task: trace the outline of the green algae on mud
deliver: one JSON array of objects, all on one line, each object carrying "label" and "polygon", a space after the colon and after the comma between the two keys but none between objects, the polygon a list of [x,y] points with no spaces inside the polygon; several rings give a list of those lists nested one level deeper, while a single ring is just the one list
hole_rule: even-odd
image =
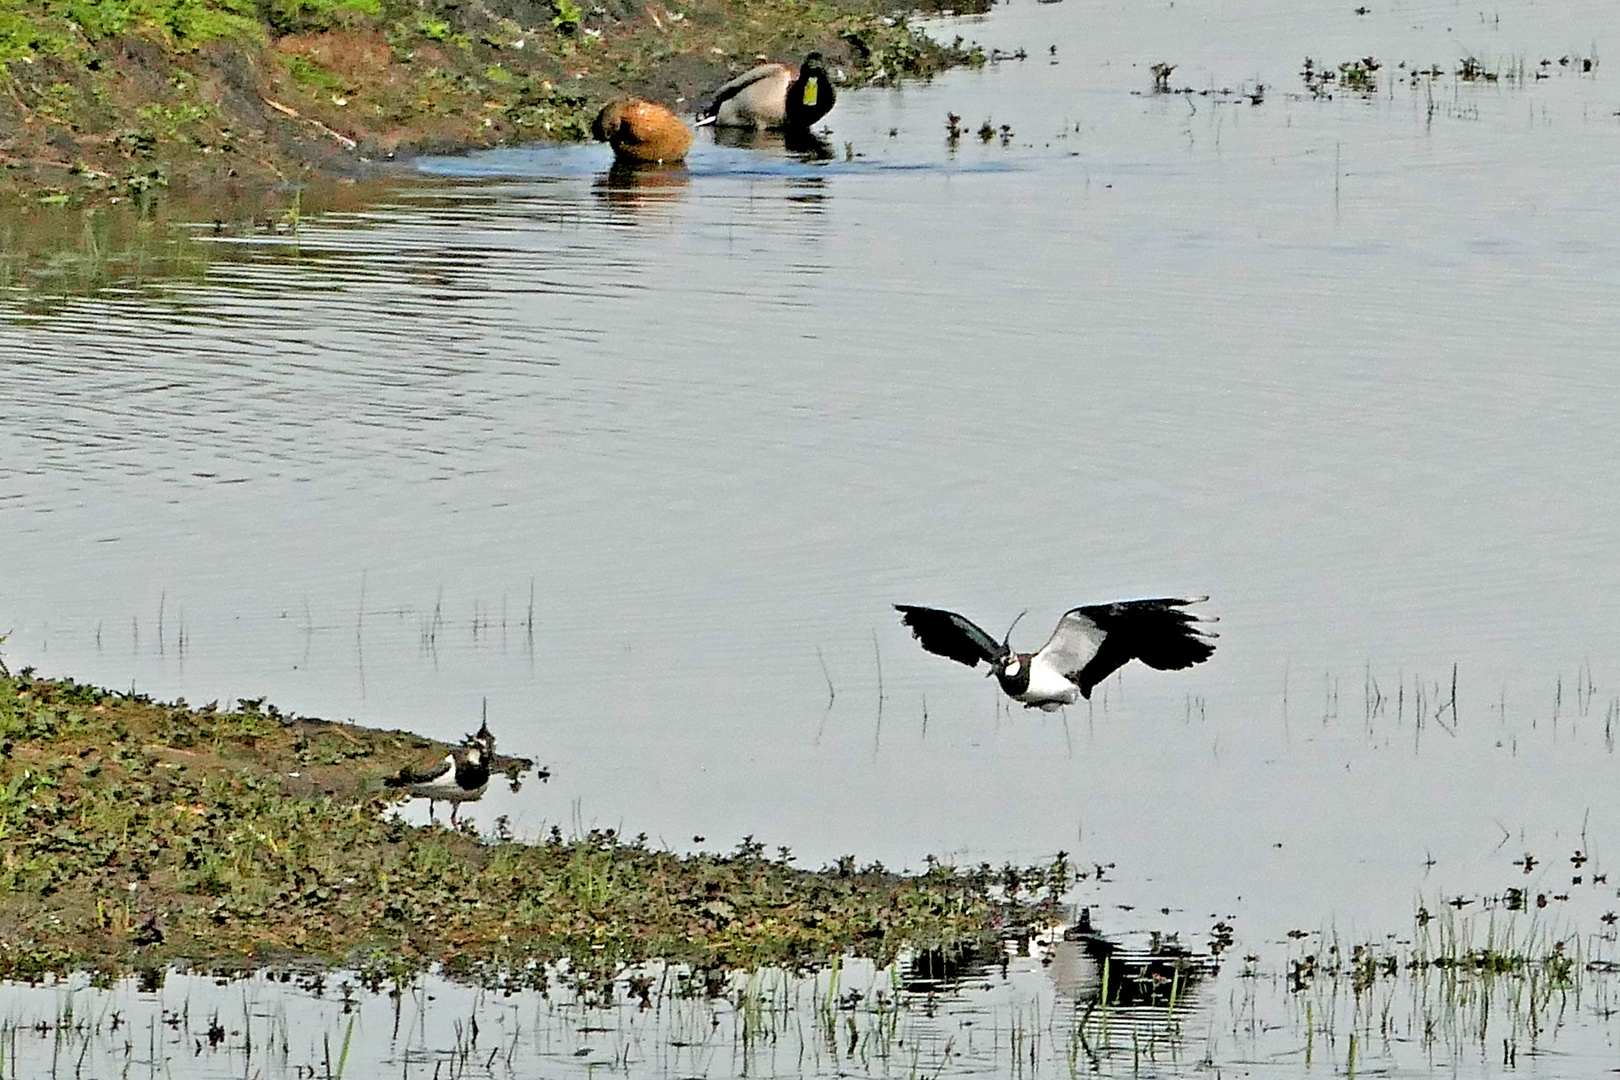
[{"label": "green algae on mud", "polygon": [[[581,140],[602,101],[627,91],[692,111],[699,95],[765,56],[795,58],[819,48],[849,84],[888,81],[984,60],[982,49],[936,43],[908,23],[915,6],[888,0],[620,0],[588,5],[562,0],[231,0],[103,0],[0,0],[0,188],[52,199],[96,194],[137,195],[174,184],[224,192],[313,175],[365,175],[397,155],[458,150],[535,139]],[[991,0],[964,0],[954,11],[984,10]],[[938,0],[923,0],[922,10],[939,11]]]},{"label": "green algae on mud", "polygon": [[413,735],[285,716],[260,702],[196,707],[7,671],[0,664],[0,978],[29,978],[81,968],[113,973],[180,963],[216,969],[298,960],[351,965],[397,980],[436,963],[454,977],[522,984],[559,959],[580,973],[612,973],[622,965],[661,958],[709,970],[775,965],[796,969],[852,953],[888,960],[903,947],[977,943],[1050,920],[1073,875],[1062,856],[1050,867],[966,871],[934,863],[919,875],[856,867],[853,857],[816,873],[792,867],[786,848],[773,858],[748,837],[730,854],[677,855],[602,830],[567,839],[557,828],[541,843],[518,842],[499,821],[493,836],[481,837],[472,828],[414,827],[386,813],[399,797],[380,788],[381,777],[444,747]]}]

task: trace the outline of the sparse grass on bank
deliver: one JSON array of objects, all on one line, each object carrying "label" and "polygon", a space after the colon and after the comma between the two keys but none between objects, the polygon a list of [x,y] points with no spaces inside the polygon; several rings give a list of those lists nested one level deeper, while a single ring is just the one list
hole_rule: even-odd
[{"label": "sparse grass on bank", "polygon": [[434,962],[463,977],[512,982],[545,975],[543,962],[566,958],[580,972],[606,972],[637,960],[670,959],[713,970],[768,964],[797,967],[853,952],[888,958],[902,946],[975,942],[1051,917],[1071,874],[1064,863],[1027,871],[931,867],[915,876],[856,866],[853,857],[818,873],[801,870],[747,838],[731,855],[676,855],[603,831],[527,845],[504,834],[409,826],[386,813],[395,796],[380,789],[380,778],[444,748],[414,735],[287,717],[261,702],[196,708],[0,669],[0,977],[27,978],[78,968],[117,972],[181,962],[217,969],[299,959],[350,964],[396,981]]},{"label": "sparse grass on bank", "polygon": [[[216,0],[0,0],[0,188],[52,198],[97,194],[135,195],[176,182],[219,189],[223,195],[245,185],[297,178],[311,171],[352,176],[399,153],[489,146],[506,141],[585,138],[594,110],[615,93],[636,92],[690,110],[700,95],[763,55],[795,59],[818,47],[850,85],[901,78],[984,60],[979,49],[939,45],[913,30],[897,0]],[[958,10],[984,10],[990,0],[965,0]]]}]

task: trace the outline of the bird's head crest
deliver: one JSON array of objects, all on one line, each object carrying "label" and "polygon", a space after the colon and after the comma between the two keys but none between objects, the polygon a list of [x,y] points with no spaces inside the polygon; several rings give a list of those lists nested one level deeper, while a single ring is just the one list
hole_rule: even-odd
[{"label": "bird's head crest", "polygon": [[1007,631],[1002,644],[1003,648],[1010,651],[1010,635],[1017,624],[1027,613],[1028,609],[1025,609],[1015,618]]}]

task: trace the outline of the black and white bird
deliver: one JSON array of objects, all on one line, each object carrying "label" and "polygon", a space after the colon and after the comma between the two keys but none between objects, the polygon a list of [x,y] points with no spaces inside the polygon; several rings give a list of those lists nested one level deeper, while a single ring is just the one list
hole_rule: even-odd
[{"label": "black and white bird", "polygon": [[1077,607],[1063,614],[1047,643],[1035,653],[1018,653],[1009,647],[1011,627],[1001,644],[964,616],[938,609],[905,605],[894,605],[925,650],[973,667],[985,660],[1007,694],[1027,707],[1052,711],[1089,696],[1096,685],[1134,658],[1158,670],[1180,670],[1209,659],[1215,648],[1209,639],[1218,636],[1197,625],[1218,620],[1193,615],[1183,609],[1208,597],[1144,599]]},{"label": "black and white bird", "polygon": [[451,824],[456,826],[460,803],[479,800],[486,790],[491,774],[491,760],[494,756],[495,741],[485,722],[476,735],[465,737],[460,752],[453,752],[434,764],[420,768],[405,766],[396,776],[385,778],[384,785],[391,788],[406,788],[410,796],[429,799],[430,821],[437,801],[446,801],[452,804]]},{"label": "black and white bird", "polygon": [[774,62],[759,64],[719,87],[711,99],[700,108],[695,123],[698,127],[713,124],[723,127],[805,130],[831,110],[837,97],[820,52],[810,52],[801,65]]}]

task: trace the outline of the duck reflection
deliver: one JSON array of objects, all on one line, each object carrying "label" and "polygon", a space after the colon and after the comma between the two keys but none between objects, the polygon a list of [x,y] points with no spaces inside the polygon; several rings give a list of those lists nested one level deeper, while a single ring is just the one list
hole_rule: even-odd
[{"label": "duck reflection", "polygon": [[690,177],[684,165],[634,164],[616,161],[609,169],[597,177],[592,186],[593,192],[608,206],[635,212],[669,206],[680,199],[689,183]]},{"label": "duck reflection", "polygon": [[834,158],[832,146],[825,138],[807,129],[772,130],[738,127],[714,127],[714,143],[722,146],[768,152],[773,151],[805,161],[825,161]]}]

